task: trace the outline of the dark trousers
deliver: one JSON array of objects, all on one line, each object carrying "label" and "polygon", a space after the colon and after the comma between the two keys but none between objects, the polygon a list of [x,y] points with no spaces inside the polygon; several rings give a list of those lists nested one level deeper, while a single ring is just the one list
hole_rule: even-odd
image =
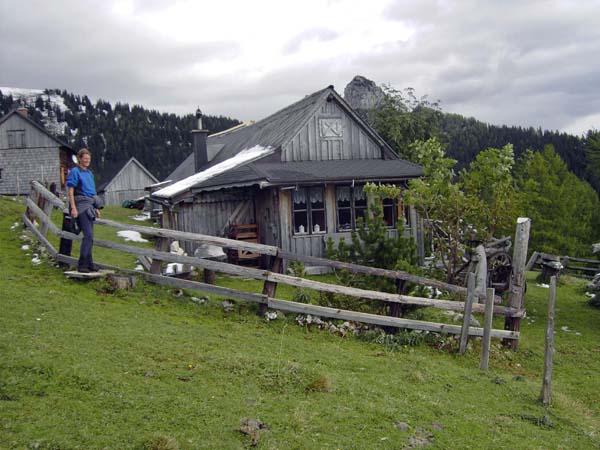
[{"label": "dark trousers", "polygon": [[92,269],[93,267],[92,249],[93,245],[93,220],[87,212],[88,211],[83,211],[78,215],[77,219],[79,226],[83,234],[83,240],[80,249],[80,255],[78,263],[78,268],[85,268]]}]

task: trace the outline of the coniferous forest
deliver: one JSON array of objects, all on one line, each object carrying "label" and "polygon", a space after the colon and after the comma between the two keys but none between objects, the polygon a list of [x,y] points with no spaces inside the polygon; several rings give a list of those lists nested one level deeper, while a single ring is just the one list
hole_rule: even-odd
[{"label": "coniferous forest", "polygon": [[[75,95],[64,90],[45,90],[43,95],[38,95],[33,104],[28,103],[29,117],[47,128],[60,139],[77,149],[86,146],[90,148],[94,154],[92,168],[100,181],[133,156],[137,159],[154,175],[161,181],[191,153],[192,131],[195,127],[194,110],[187,115],[181,116],[150,110],[138,105],[131,106],[126,103],[117,103],[113,106],[108,102],[100,99],[94,103],[85,95]],[[204,115],[202,125],[212,133],[227,129],[238,124],[238,121],[227,117]],[[0,90],[0,116],[20,105],[11,95],[3,95]],[[56,124],[53,130],[49,124]]]}]

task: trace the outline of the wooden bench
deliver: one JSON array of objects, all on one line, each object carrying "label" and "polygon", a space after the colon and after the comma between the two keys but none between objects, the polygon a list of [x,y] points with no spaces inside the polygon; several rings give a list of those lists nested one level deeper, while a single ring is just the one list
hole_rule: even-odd
[{"label": "wooden bench", "polygon": [[[234,239],[246,242],[259,243],[259,230],[257,224],[243,224],[241,225],[235,225],[231,226],[228,237]],[[230,249],[228,252],[229,261],[235,264],[241,264],[253,266],[259,266],[260,262],[261,254],[249,251],[250,250],[238,250]]]}]

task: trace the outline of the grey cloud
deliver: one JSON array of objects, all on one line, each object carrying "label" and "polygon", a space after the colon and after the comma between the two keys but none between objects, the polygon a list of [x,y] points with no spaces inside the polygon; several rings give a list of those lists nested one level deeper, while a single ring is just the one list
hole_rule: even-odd
[{"label": "grey cloud", "polygon": [[[56,87],[113,101],[126,101],[177,113],[191,113],[199,103],[208,114],[223,114],[242,119],[259,119],[316,90],[333,83],[340,93],[356,73],[397,88],[414,87],[417,94],[440,100],[443,109],[494,123],[560,129],[583,117],[600,112],[600,5],[599,1],[513,1],[491,2],[440,0],[391,1],[382,16],[401,25],[406,24],[415,32],[407,42],[391,41],[363,53],[354,51],[325,60],[268,72],[260,78],[248,77],[246,73],[232,73],[216,79],[209,73],[198,74],[193,64],[234,59],[241,51],[238,43],[226,42],[182,46],[169,38],[119,20],[102,1],[57,0],[52,2],[0,2],[0,84],[18,87]],[[308,25],[307,29],[284,44],[284,52],[291,53],[301,51],[303,42],[328,42],[338,37],[333,31]],[[156,11],[169,6],[169,0],[135,1],[134,8]]]},{"label": "grey cloud", "polygon": [[284,47],[284,51],[288,54],[292,53],[296,53],[300,48],[303,42],[310,41],[325,42],[330,41],[338,37],[338,33],[328,29],[322,28],[311,28],[299,34],[287,42]]}]

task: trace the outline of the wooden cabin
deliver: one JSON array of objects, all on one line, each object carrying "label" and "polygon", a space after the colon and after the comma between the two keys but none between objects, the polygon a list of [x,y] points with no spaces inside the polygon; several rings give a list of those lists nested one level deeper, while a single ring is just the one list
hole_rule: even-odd
[{"label": "wooden cabin", "polygon": [[134,156],[126,162],[115,167],[109,174],[104,177],[106,181],[103,181],[98,187],[98,193],[103,199],[105,205],[113,205],[118,206],[122,205],[125,200],[135,200],[145,196],[146,194],[145,188],[158,182],[157,178],[152,175]]},{"label": "wooden cabin", "polygon": [[46,129],[29,118],[27,108],[17,108],[0,118],[0,195],[21,195],[29,193],[29,181],[37,180],[49,187],[54,183],[57,190],[65,191],[66,177],[70,169],[74,164],[72,158],[74,153],[72,148],[49,133]]},{"label": "wooden cabin", "polygon": [[[235,231],[242,226],[253,225],[259,242],[276,246],[302,255],[323,256],[327,237],[350,239],[350,231],[357,226],[357,219],[366,213],[368,201],[362,186],[367,182],[379,182],[405,186],[408,180],[423,175],[422,167],[400,158],[384,140],[364,121],[363,121],[332,86],[316,92],[262,120],[209,136],[202,128],[199,112],[198,129],[194,131],[194,151],[168,178],[174,183],[153,193],[151,199],[162,204],[167,226],[179,230],[221,236],[235,237]],[[384,202],[384,212],[391,236],[397,233],[396,226],[398,220],[404,220],[407,232],[421,242],[416,213],[394,199]],[[243,228],[247,238],[248,229]]]}]

